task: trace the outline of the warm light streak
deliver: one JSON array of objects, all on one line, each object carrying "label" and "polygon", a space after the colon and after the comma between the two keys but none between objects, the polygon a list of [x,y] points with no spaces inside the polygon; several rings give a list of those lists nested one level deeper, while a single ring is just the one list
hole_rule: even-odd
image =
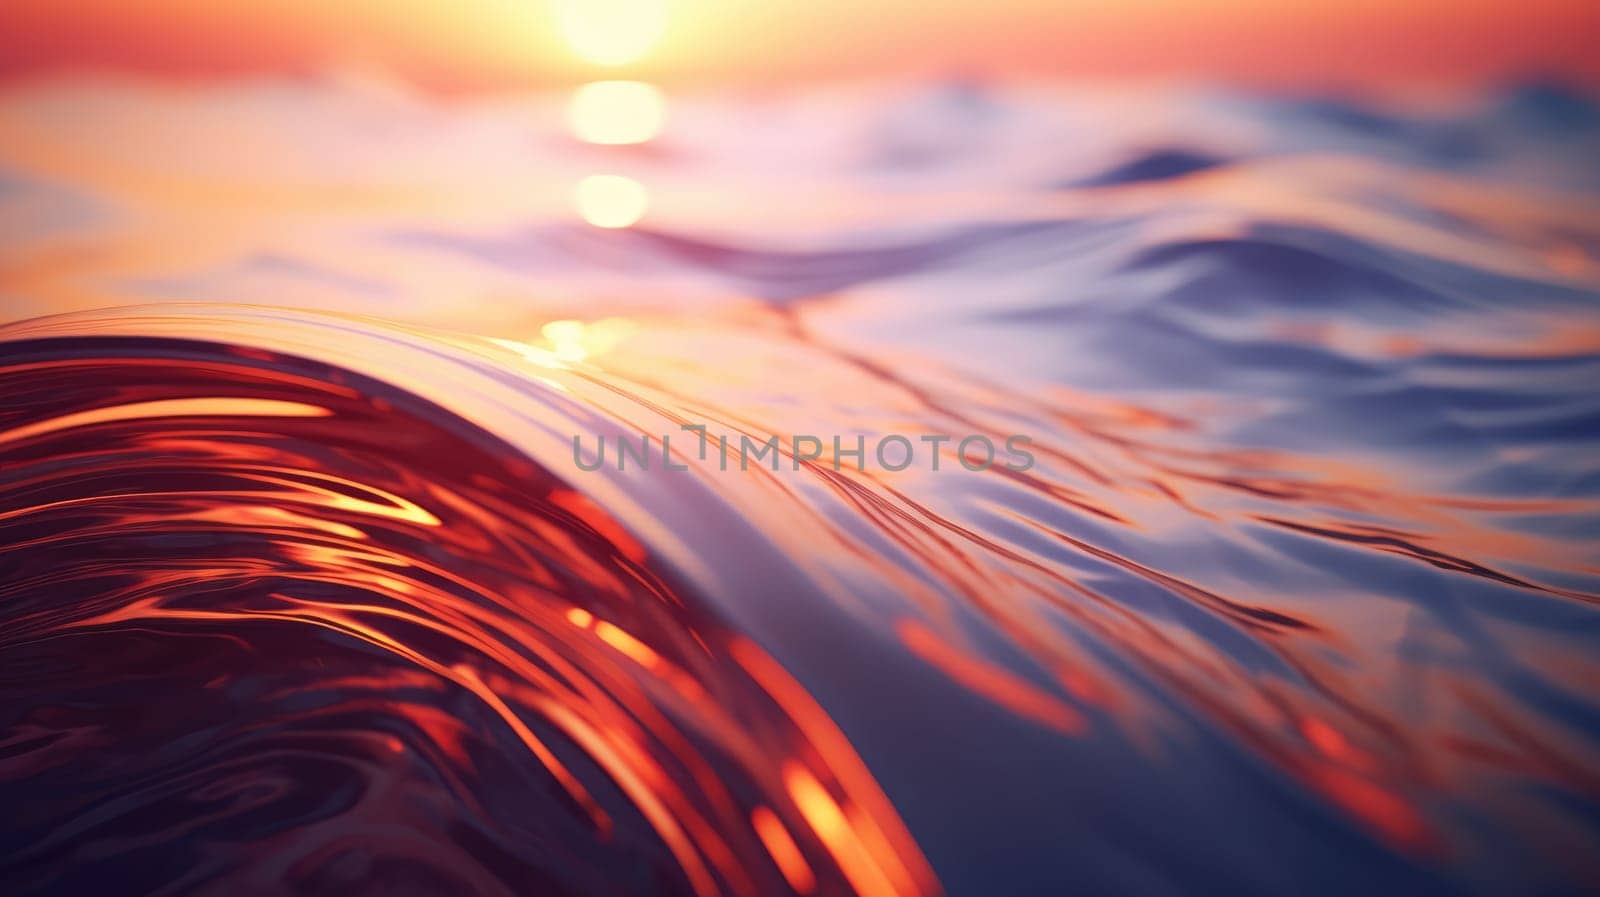
[{"label": "warm light streak", "polygon": [[813,774],[795,763],[786,767],[784,777],[787,790],[805,818],[861,894],[884,893],[908,897],[938,893],[937,881],[914,841],[846,737],[810,695],[779,664],[746,639],[730,645],[734,657],[797,724],[854,803],[848,817]]},{"label": "warm light streak", "polygon": [[118,405],[69,414],[41,421],[0,433],[0,445],[75,427],[111,422],[163,417],[212,416],[323,417],[332,414],[326,408],[302,403],[268,399],[217,397],[156,400]]},{"label": "warm light streak", "polygon": [[645,667],[655,667],[660,661],[659,655],[653,650],[626,631],[608,622],[600,621],[594,626],[594,632],[601,640]]},{"label": "warm light streak", "polygon": [[757,807],[752,813],[752,826],[774,860],[788,883],[797,893],[806,894],[814,890],[816,883],[814,874],[783,823],[772,811],[765,807]]},{"label": "warm light streak", "polygon": [[857,894],[867,897],[895,897],[897,890],[884,871],[868,853],[837,802],[807,769],[795,763],[785,766],[784,777],[786,785],[795,804],[832,856]]}]

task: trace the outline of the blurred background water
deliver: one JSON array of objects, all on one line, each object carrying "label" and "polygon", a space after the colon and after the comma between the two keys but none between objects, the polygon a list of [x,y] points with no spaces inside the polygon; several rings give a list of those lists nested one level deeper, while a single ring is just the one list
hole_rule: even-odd
[{"label": "blurred background water", "polygon": [[[766,894],[1579,893],[1600,882],[1600,392],[1600,106],[1588,92],[1550,81],[1430,91],[1288,95],[1236,88],[1034,85],[977,78],[782,88],[677,88],[618,77],[556,91],[442,97],[367,74],[178,84],[102,74],[15,83],[0,93],[0,795],[0,870],[13,893]],[[899,472],[823,458],[739,473],[674,442],[682,472],[575,468],[571,440],[677,433],[685,422],[728,436],[1030,435],[1036,467],[965,470],[953,447]]]}]

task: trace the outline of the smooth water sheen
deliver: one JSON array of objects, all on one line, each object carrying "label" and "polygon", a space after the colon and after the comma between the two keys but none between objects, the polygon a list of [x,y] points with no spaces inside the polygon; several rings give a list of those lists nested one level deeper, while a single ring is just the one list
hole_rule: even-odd
[{"label": "smooth water sheen", "polygon": [[[952,88],[678,102],[667,134],[649,149],[585,149],[551,131],[560,105],[533,100],[436,103],[363,85],[266,85],[197,91],[91,82],[12,90],[0,105],[0,559],[0,881],[24,894],[917,895],[1577,892],[1600,880],[1600,108],[1547,87],[1398,107],[1201,94],[1090,94]],[[951,447],[900,472],[815,461],[740,472],[673,440],[684,470],[577,470],[571,440],[677,433],[701,423],[714,435],[1031,435],[1036,467],[967,471]],[[625,173],[650,191],[650,212],[631,230],[598,230],[572,220],[571,184],[592,173]]]}]

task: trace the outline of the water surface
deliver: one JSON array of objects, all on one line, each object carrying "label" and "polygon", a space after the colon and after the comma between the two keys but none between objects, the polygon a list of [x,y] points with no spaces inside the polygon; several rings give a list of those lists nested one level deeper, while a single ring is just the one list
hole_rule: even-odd
[{"label": "water surface", "polygon": [[[0,99],[0,508],[0,865],[19,893],[695,894],[1423,893],[1580,892],[1600,880],[1600,515],[1600,110],[1587,98],[1545,86],[1400,104],[972,87],[676,100],[669,129],[647,148],[582,148],[558,133],[559,105],[538,99],[439,103],[361,85],[264,84],[198,91],[100,83],[33,86]],[[740,472],[673,440],[681,470],[578,470],[571,439],[659,437],[686,423],[729,436],[1029,435],[1033,468],[966,470],[951,443],[900,472],[823,457]],[[595,172],[626,175],[649,191],[649,212],[625,230],[576,221],[571,185]]]}]

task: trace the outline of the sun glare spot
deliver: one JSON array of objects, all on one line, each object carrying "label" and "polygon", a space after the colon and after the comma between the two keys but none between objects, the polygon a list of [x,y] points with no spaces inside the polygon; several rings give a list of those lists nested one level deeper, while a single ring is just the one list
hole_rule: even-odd
[{"label": "sun glare spot", "polygon": [[598,81],[582,85],[574,93],[567,110],[568,123],[576,137],[588,143],[621,145],[644,143],[655,137],[661,130],[665,120],[666,104],[662,92],[654,85],[637,81]]},{"label": "sun glare spot", "polygon": [[647,53],[661,38],[665,30],[667,17],[665,0],[558,0],[557,9],[560,28],[563,36],[576,55],[590,63],[611,66],[622,65],[636,61]]},{"label": "sun glare spot", "polygon": [[579,214],[588,224],[603,228],[625,228],[640,221],[648,206],[648,195],[644,186],[637,181],[623,176],[598,174],[585,177],[576,185],[574,199]]},{"label": "sun glare spot", "polygon": [[571,362],[582,361],[589,354],[585,344],[585,334],[587,329],[584,323],[576,320],[559,320],[546,323],[541,329],[541,334],[550,345],[553,353],[561,360]]}]

